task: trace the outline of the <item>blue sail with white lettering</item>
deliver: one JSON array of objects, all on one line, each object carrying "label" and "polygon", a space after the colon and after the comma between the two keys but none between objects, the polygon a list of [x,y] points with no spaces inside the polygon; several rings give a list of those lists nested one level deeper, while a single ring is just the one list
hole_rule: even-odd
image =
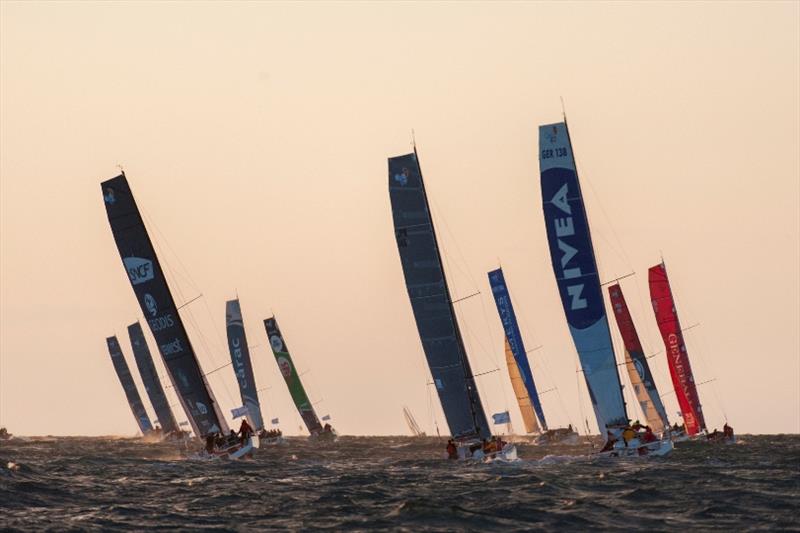
[{"label": "blue sail with white lettering", "polygon": [[548,429],[543,410],[535,384],[520,331],[502,269],[500,268],[488,273],[491,288],[506,337],[517,365],[521,377],[540,423],[544,431]]},{"label": "blue sail with white lettering", "polygon": [[553,267],[570,332],[577,350],[585,380],[601,434],[606,437],[607,427],[627,424],[627,416],[611,338],[591,236],[566,123],[539,126],[539,153],[544,217]]},{"label": "blue sail with white lettering", "polygon": [[106,338],[107,345],[112,362],[116,372],[124,391],[130,408],[143,435],[146,435],[153,431],[153,426],[141,400],[139,393],[121,349],[116,336]]},{"label": "blue sail with white lettering", "polygon": [[222,432],[227,433],[227,423],[203,373],[171,293],[165,276],[125,175],[121,174],[100,184],[109,222],[120,257],[137,300],[154,337],[172,383],[176,390],[196,436],[203,438],[210,433]]},{"label": "blue sail with white lettering", "polygon": [[234,370],[239,387],[243,406],[246,410],[250,425],[258,432],[264,427],[250,355],[245,334],[239,299],[236,299],[226,302],[226,325],[228,344]]},{"label": "blue sail with white lettering", "polygon": [[410,301],[423,349],[451,434],[461,438],[489,438],[491,433],[460,332],[443,268],[419,163],[415,153],[389,158],[389,187],[396,241]]}]

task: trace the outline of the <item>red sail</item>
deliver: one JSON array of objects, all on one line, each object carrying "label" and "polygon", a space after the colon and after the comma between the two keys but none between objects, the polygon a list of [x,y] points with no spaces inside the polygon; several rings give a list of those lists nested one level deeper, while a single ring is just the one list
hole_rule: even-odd
[{"label": "red sail", "polygon": [[664,263],[649,268],[649,283],[651,299],[658,326],[664,341],[672,380],[684,421],[687,435],[694,435],[706,427],[686,348]]}]

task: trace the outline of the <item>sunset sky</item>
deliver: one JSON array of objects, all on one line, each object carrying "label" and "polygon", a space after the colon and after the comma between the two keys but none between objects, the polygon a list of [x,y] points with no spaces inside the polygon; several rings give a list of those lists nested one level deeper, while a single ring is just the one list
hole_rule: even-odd
[{"label": "sunset sky", "polygon": [[[267,342],[262,320],[274,313],[316,408],[343,434],[406,434],[401,408],[407,404],[425,431],[447,433],[414,323],[394,238],[387,182],[387,157],[410,152],[413,131],[454,298],[481,293],[456,305],[474,372],[489,415],[509,408],[517,431],[523,428],[504,363],[502,331],[485,273],[502,264],[527,345],[535,377],[542,399],[551,426],[596,427],[556,288],[543,222],[537,151],[538,125],[561,121],[564,101],[603,282],[636,272],[621,282],[671,419],[678,410],[647,289],[647,268],[665,258],[684,327],[692,366],[699,390],[710,430],[729,420],[739,433],[800,432],[800,2],[339,3],[217,2],[18,2],[0,1],[0,423],[15,434],[134,435],[137,429],[108,355],[105,337],[117,333],[131,369],[135,367],[125,326],[142,317],[109,229],[99,184],[125,170],[179,305],[203,295],[180,311],[206,372],[230,361],[225,340],[225,301],[239,294],[265,417],[279,417],[285,433],[298,434],[300,423]],[[226,413],[240,404],[233,371],[228,367],[208,377]],[[625,395],[632,418],[641,418],[627,385]],[[169,388],[178,419],[186,420]],[[614,343],[622,343],[612,319]]]}]

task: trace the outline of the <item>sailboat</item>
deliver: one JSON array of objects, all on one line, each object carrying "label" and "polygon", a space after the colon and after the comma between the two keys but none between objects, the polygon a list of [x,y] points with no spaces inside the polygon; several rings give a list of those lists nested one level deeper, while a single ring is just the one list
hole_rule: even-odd
[{"label": "sailboat", "polygon": [[417,423],[413,416],[408,407],[403,406],[403,412],[404,418],[411,432],[414,437],[425,437],[426,435],[420,428]]},{"label": "sailboat", "polygon": [[280,331],[275,316],[264,320],[265,327],[271,347],[280,371],[286,383],[293,401],[310,434],[311,438],[318,441],[332,441],[336,439],[337,434],[329,424],[322,425],[318,416],[304,388],[299,375],[290,355],[284,338]]},{"label": "sailboat", "polygon": [[248,345],[245,333],[239,298],[226,302],[226,328],[229,352],[231,356],[232,364],[239,388],[242,402],[242,406],[233,410],[233,417],[245,416],[255,433],[259,435],[261,446],[278,443],[277,439],[267,439],[261,408],[257,392],[257,388]]},{"label": "sailboat", "polygon": [[460,459],[482,459],[486,456],[516,460],[516,446],[509,444],[497,450],[498,441],[493,440],[496,449],[490,453],[488,446],[485,453],[482,442],[492,437],[460,331],[443,266],[416,150],[412,153],[388,159],[389,192],[391,201],[395,235],[407,289],[424,353],[456,448],[455,452]]},{"label": "sailboat", "polygon": [[578,354],[584,378],[600,433],[607,441],[601,453],[611,456],[663,455],[671,451],[672,445],[668,438],[645,443],[636,438],[624,440],[623,433],[629,422],[616,363],[589,226],[566,122],[539,126],[539,153],[543,210],[552,263],[568,326]]},{"label": "sailboat", "polygon": [[669,424],[666,411],[658,391],[624,296],[619,283],[614,283],[607,288],[618,328],[622,337],[625,350],[625,365],[638,402],[647,424],[656,434],[662,434],[669,429]]},{"label": "sailboat", "polygon": [[182,438],[186,436],[184,431],[180,429],[168,401],[158,375],[140,323],[136,321],[127,328],[136,364],[147,394],[155,412],[160,427],[155,430],[160,431],[163,438]]},{"label": "sailboat", "polygon": [[488,277],[500,319],[504,329],[505,337],[504,341],[507,367],[514,392],[516,396],[527,434],[537,434],[536,443],[541,445],[558,443],[577,444],[579,435],[571,427],[565,428],[549,429],[545,417],[522,338],[502,268],[488,272]]},{"label": "sailboat", "polygon": [[250,453],[257,444],[257,436],[244,442],[218,447],[214,447],[214,436],[228,433],[228,426],[197,359],[142,218],[124,173],[102,183],[101,188],[109,222],[119,253],[133,290],[157,344],[169,376],[196,436],[207,441],[206,452],[209,457],[224,457],[237,458]]},{"label": "sailboat", "polygon": [[[657,323],[664,342],[673,385],[684,422],[684,429],[686,437],[691,437],[706,432],[706,425],[684,339],[664,262],[649,268],[648,277],[651,300]],[[677,440],[684,440],[680,434],[672,436]]]},{"label": "sailboat", "polygon": [[116,336],[106,338],[108,350],[114,367],[126,396],[128,403],[140,430],[143,436],[149,436],[153,431],[153,427],[150,419],[141,400],[139,393],[121,349]]}]

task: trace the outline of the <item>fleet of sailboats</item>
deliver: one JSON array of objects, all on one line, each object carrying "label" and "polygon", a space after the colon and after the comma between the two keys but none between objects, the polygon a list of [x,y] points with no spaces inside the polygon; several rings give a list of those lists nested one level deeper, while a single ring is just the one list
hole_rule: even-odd
[{"label": "fleet of sailboats", "polygon": [[[624,343],[624,363],[617,363],[587,214],[566,121],[539,127],[539,156],[543,212],[553,271],[565,316],[600,433],[605,442],[600,455],[615,457],[668,454],[681,436],[673,432],[619,282],[608,286],[609,303]],[[452,459],[516,460],[517,446],[493,436],[461,332],[415,146],[414,152],[388,159],[388,185],[395,239],[409,300],[425,359],[449,430],[447,454]],[[244,417],[255,435],[243,434],[240,442],[221,445],[219,438],[229,433],[227,422],[198,360],[124,173],[101,184],[108,220],[129,281],[158,348],[158,352],[194,435],[207,441],[206,456],[237,458],[252,454],[266,430],[238,297],[226,302],[226,331],[232,366],[241,398],[241,406],[232,410],[232,418]],[[551,444],[579,437],[572,427],[551,429],[548,424],[502,268],[488,272],[488,280],[503,329],[505,358],[511,384],[526,433],[540,444]],[[688,438],[707,431],[664,262],[649,269],[649,283],[652,306],[666,349],[670,373]],[[141,434],[184,436],[163,388],[140,323],[127,326],[137,368],[157,418],[155,429],[142,401],[116,336],[107,338],[108,351]],[[276,363],[298,412],[313,440],[334,440],[337,432],[320,420],[306,392],[274,315],[263,322]],[[624,365],[646,425],[632,424],[618,368]],[[408,408],[403,406],[403,416],[413,436],[425,436]],[[507,412],[493,416],[495,423],[511,422]]]}]

